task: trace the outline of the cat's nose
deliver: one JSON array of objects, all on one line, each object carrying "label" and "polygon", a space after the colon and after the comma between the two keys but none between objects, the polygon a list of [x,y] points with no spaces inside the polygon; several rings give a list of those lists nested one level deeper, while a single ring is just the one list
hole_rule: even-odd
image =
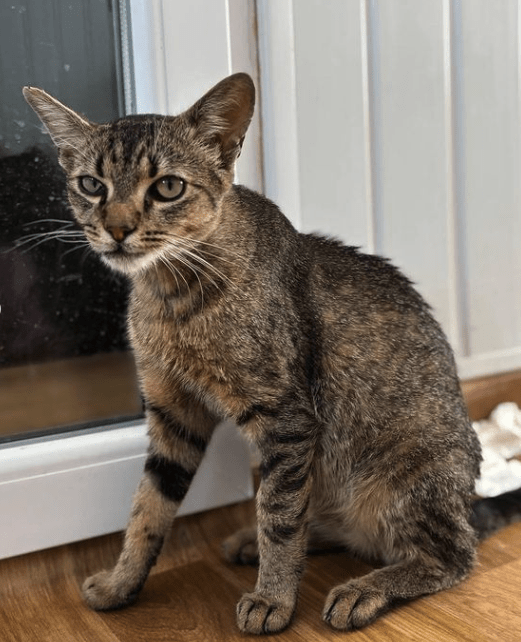
[{"label": "cat's nose", "polygon": [[137,228],[123,225],[105,225],[105,229],[109,232],[116,242],[121,243]]},{"label": "cat's nose", "polygon": [[102,223],[104,228],[113,238],[117,243],[121,243],[137,228],[140,217],[138,211],[133,208],[132,204],[117,201],[108,203],[102,213]]}]

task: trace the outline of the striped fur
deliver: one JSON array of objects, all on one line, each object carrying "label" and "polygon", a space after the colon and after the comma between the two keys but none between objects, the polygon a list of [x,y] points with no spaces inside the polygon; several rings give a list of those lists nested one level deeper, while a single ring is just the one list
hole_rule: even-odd
[{"label": "striped fur", "polygon": [[237,607],[238,626],[246,633],[273,633],[286,627],[293,616],[307,548],[327,543],[345,546],[384,565],[371,573],[331,589],[322,616],[333,628],[347,630],[364,626],[398,602],[453,586],[466,577],[473,567],[478,536],[519,517],[519,493],[471,506],[475,479],[479,472],[480,450],[465,409],[451,349],[428,307],[404,276],[382,258],[365,255],[332,239],[298,233],[272,202],[233,183],[233,168],[253,112],[254,92],[251,80],[242,73],[223,80],[184,114],[175,117],[135,116],[102,125],[92,123],[38,89],[25,89],[26,98],[47,127],[59,151],[60,162],[67,173],[71,206],[92,247],[110,267],[128,274],[132,287],[128,318],[129,335],[138,368],[150,433],[150,449],[117,566],[86,580],[83,591],[87,603],[95,609],[115,609],[134,601],[152,567],[219,420],[230,417],[261,452],[261,481],[257,499],[257,527],[242,530],[225,542],[225,557],[238,563],[260,563],[255,591],[244,595]]}]

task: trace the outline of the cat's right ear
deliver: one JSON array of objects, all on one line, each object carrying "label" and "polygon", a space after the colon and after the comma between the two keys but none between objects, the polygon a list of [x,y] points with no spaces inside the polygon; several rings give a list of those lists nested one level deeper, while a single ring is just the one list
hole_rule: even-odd
[{"label": "cat's right ear", "polygon": [[85,138],[95,125],[84,118],[42,90],[34,87],[23,87],[23,93],[25,98],[42,122],[50,135],[54,143],[62,153],[68,150],[81,150],[85,142]]},{"label": "cat's right ear", "polygon": [[223,166],[229,169],[240,154],[245,135],[253,115],[255,100],[255,88],[251,77],[244,73],[237,73],[224,79],[207,92],[185,115],[196,127],[199,136],[206,142],[217,143],[220,149]]}]

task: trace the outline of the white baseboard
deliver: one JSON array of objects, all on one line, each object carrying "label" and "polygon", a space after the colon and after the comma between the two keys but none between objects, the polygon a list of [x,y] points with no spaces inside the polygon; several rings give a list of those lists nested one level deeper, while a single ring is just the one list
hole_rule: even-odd
[{"label": "white baseboard", "polygon": [[521,367],[521,346],[515,346],[510,348],[484,353],[480,353],[466,357],[457,357],[458,371],[459,377],[463,380],[509,372],[520,369]]},{"label": "white baseboard", "polygon": [[[121,530],[127,525],[132,496],[142,473],[148,442],[145,425],[138,421],[121,427],[92,431],[80,434],[58,435],[50,438],[4,445],[0,450],[0,510],[3,525],[0,537],[0,559]],[[248,447],[238,435],[235,426],[230,423],[223,423],[218,427],[179,514],[184,515],[249,499],[254,495]]]}]

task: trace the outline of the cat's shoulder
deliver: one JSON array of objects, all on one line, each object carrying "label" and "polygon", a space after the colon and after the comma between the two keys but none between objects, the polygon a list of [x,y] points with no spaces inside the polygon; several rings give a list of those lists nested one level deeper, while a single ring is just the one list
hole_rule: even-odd
[{"label": "cat's shoulder", "polygon": [[346,269],[370,273],[375,271],[392,275],[400,272],[387,258],[374,254],[364,252],[360,246],[348,245],[337,237],[325,235],[317,232],[300,234],[302,243],[317,262],[337,271]]},{"label": "cat's shoulder", "polygon": [[237,224],[254,234],[268,254],[270,244],[273,251],[281,251],[281,247],[289,248],[297,246],[299,234],[288,218],[282,212],[276,204],[265,196],[242,185],[234,185],[227,196],[234,212]]},{"label": "cat's shoulder", "polygon": [[243,185],[238,184],[234,184],[230,192],[230,196],[234,205],[248,212],[252,215],[261,219],[270,218],[288,221],[277,205],[266,196]]}]

